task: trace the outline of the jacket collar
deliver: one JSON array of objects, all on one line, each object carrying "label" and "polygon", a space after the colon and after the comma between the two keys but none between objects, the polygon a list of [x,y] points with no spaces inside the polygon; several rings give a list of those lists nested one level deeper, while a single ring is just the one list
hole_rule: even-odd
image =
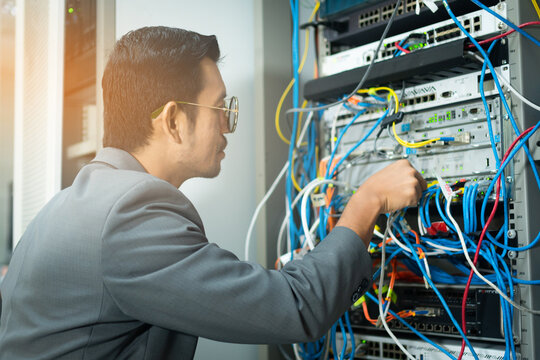
[{"label": "jacket collar", "polygon": [[107,147],[100,150],[96,155],[92,162],[99,162],[108,164],[116,168],[124,170],[130,170],[142,172],[147,172],[137,159],[134,158],[130,153],[120,149],[111,147]]}]

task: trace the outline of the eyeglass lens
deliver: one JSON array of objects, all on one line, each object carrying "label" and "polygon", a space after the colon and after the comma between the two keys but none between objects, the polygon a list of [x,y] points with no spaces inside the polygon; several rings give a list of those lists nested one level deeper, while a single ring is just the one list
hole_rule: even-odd
[{"label": "eyeglass lens", "polygon": [[229,110],[227,116],[228,114],[228,128],[231,133],[235,131],[238,119],[238,100],[236,97],[232,97],[229,102],[228,107]]}]

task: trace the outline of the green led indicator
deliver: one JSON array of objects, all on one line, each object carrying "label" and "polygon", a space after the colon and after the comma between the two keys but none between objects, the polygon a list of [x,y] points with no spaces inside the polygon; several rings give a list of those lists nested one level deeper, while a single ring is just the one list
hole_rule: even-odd
[{"label": "green led indicator", "polygon": [[463,170],[463,166],[460,166],[460,170]]},{"label": "green led indicator", "polygon": [[70,7],[68,10],[68,13],[72,14],[74,12],[74,8]]},{"label": "green led indicator", "polygon": [[426,172],[423,170],[422,169],[421,174],[424,174]]}]

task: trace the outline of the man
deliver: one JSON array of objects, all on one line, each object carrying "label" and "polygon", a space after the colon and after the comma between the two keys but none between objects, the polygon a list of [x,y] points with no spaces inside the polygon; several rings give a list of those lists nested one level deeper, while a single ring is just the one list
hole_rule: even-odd
[{"label": "man", "polygon": [[82,168],[71,187],[62,191],[49,202],[28,227],[14,253],[8,274],[2,285],[3,307],[0,328],[0,359],[191,359],[199,336],[222,341],[250,343],[288,343],[318,339],[370,284],[371,262],[366,249],[377,215],[417,203],[426,182],[406,161],[397,162],[369,179],[352,198],[335,228],[328,237],[301,261],[290,262],[281,271],[267,270],[254,263],[240,261],[232,254],[207,241],[202,222],[193,206],[177,188],[190,177],[217,177],[227,143],[224,134],[234,131],[237,104],[226,101],[226,89],[216,64],[220,56],[216,38],[179,29],[152,27],[130,32],[118,41],[108,62],[103,78],[105,121],[104,147],[92,162]]}]

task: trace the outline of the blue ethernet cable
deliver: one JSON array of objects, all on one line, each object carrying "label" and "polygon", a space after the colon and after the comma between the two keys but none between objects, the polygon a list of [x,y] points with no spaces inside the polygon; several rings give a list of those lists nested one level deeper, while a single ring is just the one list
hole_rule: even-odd
[{"label": "blue ethernet cable", "polygon": [[407,246],[411,249],[411,253],[414,259],[418,264],[421,271],[425,279],[436,294],[448,315],[456,328],[469,348],[475,360],[479,360],[477,355],[470,343],[468,339],[459,325],[456,320],[449,308],[446,302],[437,288],[433,282],[427,274],[424,268],[422,263],[418,257],[414,248],[404,236],[403,240]]},{"label": "blue ethernet cable", "polygon": [[344,327],[342,319],[340,318],[338,321],[341,333],[342,333],[343,343],[340,355],[338,359],[342,360],[345,359],[345,355],[347,344],[347,337],[345,333],[345,327]]},{"label": "blue ethernet cable", "polygon": [[338,322],[334,323],[331,329],[331,343],[333,354],[337,355],[338,354],[337,350],[336,339],[336,333],[337,323]]},{"label": "blue ethernet cable", "polygon": [[440,202],[441,188],[437,187],[435,198],[436,207],[439,213],[439,215],[449,229],[453,230],[454,232],[456,231],[453,225],[448,218],[447,218],[442,210]]},{"label": "blue ethernet cable", "polygon": [[354,332],[353,332],[350,320],[349,314],[347,311],[345,314],[345,318],[347,329],[349,333],[351,341],[351,349],[352,347],[351,353],[349,359],[353,360],[354,358],[356,347],[354,336]]},{"label": "blue ethernet cable", "polygon": [[[458,360],[454,356],[445,349],[428,338],[417,330],[415,329],[396,313],[393,310],[389,309],[390,314],[392,315],[399,321],[404,325],[408,327],[412,332],[420,338],[436,348],[447,356],[453,360]],[[366,292],[366,296],[372,301],[378,305],[378,299],[370,293]]]},{"label": "blue ethernet cable", "polygon": [[[378,119],[374,125],[364,136],[361,140],[360,140],[352,147],[349,150],[340,160],[333,169],[334,169],[332,174],[326,177],[327,179],[332,177],[344,161],[348,158],[351,153],[355,150],[373,133],[375,129],[377,129],[382,122],[384,118],[388,115],[389,110],[387,109],[383,115]],[[328,173],[328,168],[327,171]]]},{"label": "blue ethernet cable", "polygon": [[477,183],[476,182],[473,186],[473,194],[471,198],[471,203],[473,215],[472,214],[473,223],[472,228],[472,232],[475,232],[477,228],[477,218],[476,203],[476,199],[478,194],[478,190],[479,184]]},{"label": "blue ethernet cable", "polygon": [[[489,68],[492,74],[494,82],[499,93],[507,114],[509,116],[510,122],[516,134],[519,135],[520,133],[510,108],[507,102],[497,77],[495,70],[488,56],[484,50],[472,36],[465,29],[455,16],[449,6],[446,0],[442,0],[446,10],[460,30],[467,36],[484,58],[485,62]],[[534,165],[534,160],[527,147],[525,150],[526,155],[531,165],[538,186],[540,189],[540,177]],[[512,27],[516,26],[499,15],[494,13],[488,8],[480,4],[475,0],[471,0],[484,9],[498,17]],[[519,28],[519,32],[530,39],[534,39],[531,36]],[[533,40],[537,45],[540,44],[537,40]]]},{"label": "blue ethernet cable", "polygon": [[488,7],[476,0],[471,0],[472,2],[489,13],[497,18],[513,29],[533,42],[535,45],[540,46],[540,42],[522,29],[517,26],[508,20],[492,10]]},{"label": "blue ethernet cable", "polygon": [[[540,122],[538,122],[532,130],[526,135],[522,138],[510,153],[506,160],[502,163],[494,177],[485,193],[484,201],[482,206],[485,207],[490,194],[492,192],[497,180],[501,175],[504,170],[508,164],[513,158],[518,151],[526,144],[529,138],[537,131],[540,126]],[[536,245],[540,238],[540,232],[535,239],[530,243],[522,247],[513,247],[506,244],[502,244],[494,240],[490,240],[491,242],[500,247],[507,250],[520,251],[524,251],[529,249]]]},{"label": "blue ethernet cable", "polygon": [[328,163],[325,176],[326,179],[329,179],[329,173],[332,166],[332,163],[338,148],[344,135],[352,125],[358,118],[361,115],[365,112],[365,109],[364,109],[360,111],[359,110],[341,131],[335,144],[329,160]]},{"label": "blue ethernet cable", "polygon": [[464,225],[464,233],[466,234],[470,233],[469,212],[469,205],[468,201],[469,191],[470,186],[466,183],[464,186],[462,201],[462,206]]},{"label": "blue ethernet cable", "polygon": [[[483,64],[481,74],[479,88],[480,93],[482,101],[483,102],[487,117],[488,132],[490,136],[490,141],[497,167],[501,166],[500,165],[500,160],[496,148],[491,121],[491,117],[485,95],[484,88],[484,80],[487,64],[487,60]],[[507,211],[507,202],[506,189],[503,185],[502,189],[502,193],[504,208],[504,224],[498,234],[494,237],[490,233],[486,232],[486,237],[490,240],[498,240],[504,233],[504,241],[507,245],[507,238],[506,234],[508,226]],[[483,206],[481,210],[481,225],[484,226],[485,224],[485,207]],[[488,58],[491,52],[496,44],[497,44],[498,40],[493,41],[488,49],[487,54]],[[497,76],[494,73],[493,76]]]},{"label": "blue ethernet cable", "polygon": [[[298,122],[298,113],[294,114],[293,126],[290,144],[289,145],[289,153],[288,155],[289,167],[286,184],[286,192],[289,211],[289,228],[291,240],[291,250],[294,250],[295,249],[293,241],[296,227],[294,221],[294,215],[292,205],[292,200],[294,197],[294,190],[292,183],[291,175],[293,170],[292,164],[293,152],[295,145],[294,137],[297,132]],[[299,12],[298,1],[290,0],[291,11],[292,15],[293,23],[292,52],[293,72],[295,81],[293,85],[293,107],[298,107],[299,81],[298,68],[299,64],[298,51],[298,16]],[[293,255],[292,251],[291,252],[291,260]]]}]

